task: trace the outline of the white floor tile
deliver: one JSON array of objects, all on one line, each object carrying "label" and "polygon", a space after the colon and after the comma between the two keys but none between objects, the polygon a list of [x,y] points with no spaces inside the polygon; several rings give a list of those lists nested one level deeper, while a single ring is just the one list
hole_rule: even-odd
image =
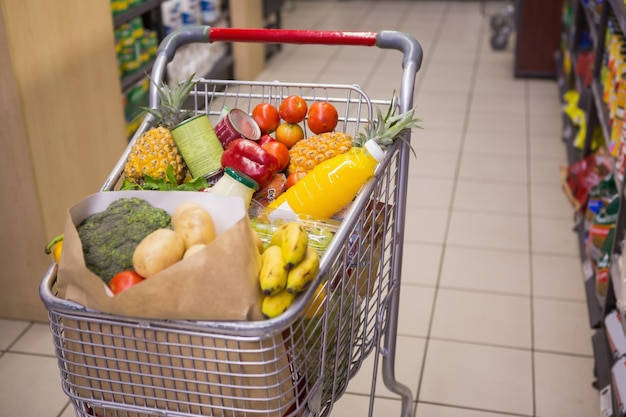
[{"label": "white floor tile", "polygon": [[505,214],[528,215],[528,190],[526,185],[511,183],[476,182],[472,181],[459,180],[455,190],[453,208],[454,210],[473,211],[480,213],[490,213]]},{"label": "white floor tile", "polygon": [[454,245],[481,248],[487,248],[501,250],[527,251],[529,247],[529,235],[528,218],[523,216],[479,213],[459,211],[454,210],[452,214],[447,238],[447,242]]},{"label": "white floor tile", "polygon": [[440,288],[437,294],[430,337],[442,339],[530,349],[531,341],[530,297],[482,293],[478,292]]},{"label": "white floor tile", "polygon": [[406,207],[405,241],[427,243],[441,244],[444,240],[446,231],[446,226],[449,215],[447,210],[443,209],[430,209],[418,207]]},{"label": "white floor tile", "polygon": [[[523,131],[510,131],[496,132],[492,131],[488,128],[482,128],[478,127],[474,130],[471,129],[476,123],[477,113],[470,113],[470,126],[467,134],[465,138],[463,150],[466,153],[475,153],[487,155],[492,155],[494,159],[502,155],[509,156],[526,157],[527,153],[527,145],[526,136]],[[487,117],[491,118],[495,116],[490,112]]]},{"label": "white floor tile", "polygon": [[434,299],[435,289],[428,287],[420,287],[408,285],[403,285],[400,292],[399,320],[398,321],[398,334],[401,335],[417,337],[426,337],[428,334],[428,330],[432,309]]},{"label": "white floor tile", "polygon": [[582,267],[580,258],[577,256],[554,256],[538,254],[532,254],[532,270],[533,296],[585,301],[586,297],[584,289]]},{"label": "white floor tile", "polygon": [[436,286],[438,278],[442,254],[442,246],[437,244],[428,244],[412,242],[405,242],[403,250],[403,260],[402,283],[415,285]]},{"label": "white floor tile", "polygon": [[573,231],[574,224],[573,220],[554,218],[549,218],[531,217],[532,251],[534,253],[579,256],[579,246],[577,233]]},{"label": "white floor tile", "polygon": [[39,356],[27,354],[18,354],[9,352],[0,357],[0,404],[2,404],[2,413],[8,416],[31,416],[56,417],[67,403],[68,399],[61,389],[60,374],[56,358]]},{"label": "white floor tile", "polygon": [[31,325],[28,329],[16,342],[11,348],[11,352],[20,352],[54,356],[55,354],[53,340],[49,324],[42,324],[36,323]]},{"label": "white floor tile", "polygon": [[459,172],[459,179],[466,180],[500,182],[526,184],[528,176],[527,162],[526,158],[515,156],[497,156],[477,154],[470,154],[464,153],[461,160]]},{"label": "white floor tile", "polygon": [[24,321],[4,319],[0,319],[0,350],[4,350],[8,348],[27,327],[28,327],[29,323]]},{"label": "white floor tile", "polygon": [[531,352],[523,350],[488,346],[448,341],[430,340],[427,346],[426,358],[423,377],[418,401],[497,412],[529,415],[533,415],[533,393]]},{"label": "white floor tile", "polygon": [[591,340],[592,332],[588,323],[588,312],[586,302],[580,301],[566,301],[535,298],[533,302],[533,310],[534,348],[537,350],[560,353],[565,353],[585,355],[593,355]]},{"label": "white floor tile", "polygon": [[440,284],[441,288],[451,288],[519,295],[530,295],[530,261],[528,253],[499,251],[462,247],[456,247],[448,245],[445,250],[441,273]]},{"label": "white floor tile", "polygon": [[534,354],[536,417],[548,417],[560,415],[565,415],[575,417],[584,417],[598,415],[600,409],[599,392],[592,387],[593,358],[537,352]]},{"label": "white floor tile", "polygon": [[423,403],[418,403],[416,417],[506,417],[504,414],[485,411],[481,411],[465,408],[431,404]]},{"label": "white floor tile", "polygon": [[[333,407],[330,415],[334,417],[344,417],[365,416],[369,416],[370,397],[365,395],[345,394],[339,400]],[[401,412],[401,402],[398,400],[394,400],[382,398],[376,398],[373,405],[373,412],[372,417],[383,417],[400,416]]]},{"label": "white floor tile", "polygon": [[452,179],[440,178],[430,178],[410,177],[407,192],[407,207],[418,207],[440,209],[448,210],[450,207],[454,182]]}]

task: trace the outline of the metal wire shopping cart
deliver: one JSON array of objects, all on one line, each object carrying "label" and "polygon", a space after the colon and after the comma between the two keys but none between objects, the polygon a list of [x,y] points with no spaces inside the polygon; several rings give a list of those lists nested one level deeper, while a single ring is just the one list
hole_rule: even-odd
[{"label": "metal wire shopping cart", "polygon": [[[56,285],[57,265],[50,265],[41,282],[40,295],[49,312],[50,324],[60,368],[62,388],[71,400],[77,416],[286,416],[326,416],[346,390],[349,380],[358,373],[365,358],[374,354],[374,367],[369,412],[372,416],[379,358],[382,358],[382,374],[386,387],[402,397],[402,417],[411,416],[412,392],[395,379],[395,353],[408,174],[410,132],[404,132],[405,140],[398,140],[354,201],[322,258],[318,276],[306,292],[280,317],[259,322],[169,321],[125,317],[94,311],[57,296]],[[422,59],[421,46],[409,35],[396,31],[351,32],[274,30],[192,27],[172,33],[161,44],[152,73],[152,80],[161,80],[178,47],[193,42],[229,41],[372,46],[403,51],[403,71],[398,100],[401,113],[412,107],[415,78]],[[288,95],[297,94],[309,101],[324,99],[333,103],[341,116],[337,129],[354,134],[375,116],[375,106],[389,103],[371,99],[358,85],[335,85],[229,81],[200,79],[191,95],[193,110],[216,120],[224,107],[239,108],[249,112],[259,102],[278,103]],[[155,122],[149,115],[143,122],[100,191],[113,190],[121,177],[124,163],[133,142]],[[150,92],[150,106],[156,107],[158,96],[154,85]]]}]

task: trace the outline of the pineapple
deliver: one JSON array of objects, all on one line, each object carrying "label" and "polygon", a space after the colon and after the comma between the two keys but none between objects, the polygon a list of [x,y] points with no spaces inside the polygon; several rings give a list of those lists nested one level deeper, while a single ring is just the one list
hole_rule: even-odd
[{"label": "pineapple", "polygon": [[308,172],[320,163],[330,158],[348,151],[352,146],[353,138],[348,134],[337,132],[328,132],[306,138],[299,141],[289,150],[290,160],[288,168],[288,174],[299,172]]},{"label": "pineapple", "polygon": [[125,178],[129,181],[140,185],[144,183],[146,174],[155,179],[167,179],[166,175],[168,167],[172,166],[174,175],[178,185],[183,182],[187,174],[187,167],[177,147],[171,134],[171,130],[192,115],[192,111],[182,111],[183,103],[189,94],[195,83],[190,78],[170,89],[165,83],[157,85],[160,101],[157,109],[144,109],[154,115],[158,124],[142,134],[133,145],[128,156],[124,169]]},{"label": "pineapple", "polygon": [[288,168],[288,174],[296,172],[308,172],[323,161],[348,151],[352,146],[361,147],[367,140],[374,139],[384,150],[389,147],[403,130],[418,127],[417,123],[421,120],[413,118],[414,109],[399,115],[391,116],[397,104],[394,100],[384,118],[382,112],[377,107],[377,117],[368,123],[364,133],[360,132],[353,138],[348,134],[337,132],[324,133],[307,138],[298,142],[289,150],[290,160]]}]

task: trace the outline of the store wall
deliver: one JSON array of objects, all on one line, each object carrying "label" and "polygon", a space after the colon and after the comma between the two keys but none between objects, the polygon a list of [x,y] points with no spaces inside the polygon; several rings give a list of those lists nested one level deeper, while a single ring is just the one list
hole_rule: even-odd
[{"label": "store wall", "polygon": [[39,283],[52,258],[43,251],[47,242],[63,230],[67,208],[88,194],[98,191],[126,145],[121,92],[118,78],[109,0],[0,0],[0,146],[2,157],[0,167],[1,228],[0,255],[0,318],[46,320],[45,310],[38,296]]}]

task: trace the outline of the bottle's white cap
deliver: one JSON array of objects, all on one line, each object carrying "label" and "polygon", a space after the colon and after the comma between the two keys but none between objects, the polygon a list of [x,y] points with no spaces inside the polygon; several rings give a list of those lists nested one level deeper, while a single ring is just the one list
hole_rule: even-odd
[{"label": "bottle's white cap", "polygon": [[370,154],[376,161],[380,162],[384,159],[386,154],[385,152],[375,140],[371,139],[367,141],[366,141],[364,145],[364,146]]}]

